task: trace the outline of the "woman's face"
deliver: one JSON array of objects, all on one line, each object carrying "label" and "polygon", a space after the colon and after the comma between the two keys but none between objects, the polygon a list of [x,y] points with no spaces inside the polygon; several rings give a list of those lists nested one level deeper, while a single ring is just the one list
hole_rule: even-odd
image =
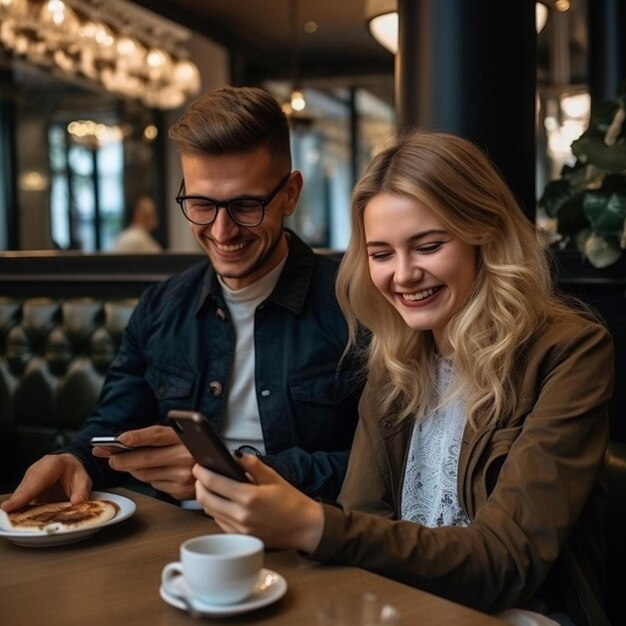
[{"label": "woman's face", "polygon": [[437,347],[440,348],[443,331],[451,318],[465,303],[476,277],[477,247],[461,240],[448,230],[434,212],[425,205],[413,199],[389,193],[382,193],[369,200],[364,212],[364,227],[370,275],[375,286],[400,314],[408,326],[416,330],[432,330]]}]

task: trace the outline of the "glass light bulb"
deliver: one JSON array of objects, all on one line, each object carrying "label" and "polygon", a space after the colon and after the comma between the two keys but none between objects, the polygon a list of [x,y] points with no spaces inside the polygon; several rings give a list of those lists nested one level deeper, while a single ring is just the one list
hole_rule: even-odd
[{"label": "glass light bulb", "polygon": [[116,45],[116,49],[118,54],[122,56],[131,56],[135,50],[136,44],[134,39],[126,35],[122,35],[117,38]]},{"label": "glass light bulb", "polygon": [[190,94],[195,94],[199,92],[201,88],[201,78],[197,66],[188,60],[181,60],[175,64],[173,74],[175,83],[186,93]]},{"label": "glass light bulb", "polygon": [[293,110],[297,111],[301,111],[305,109],[306,103],[304,95],[302,91],[298,90],[294,90],[291,95],[291,106]]},{"label": "glass light bulb", "polygon": [[146,60],[147,64],[152,68],[159,69],[165,66],[167,62],[166,53],[162,50],[153,48],[149,50]]}]

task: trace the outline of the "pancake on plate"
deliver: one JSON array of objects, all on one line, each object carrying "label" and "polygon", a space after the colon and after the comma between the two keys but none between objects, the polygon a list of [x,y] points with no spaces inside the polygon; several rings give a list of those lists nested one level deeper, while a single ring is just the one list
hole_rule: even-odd
[{"label": "pancake on plate", "polygon": [[58,532],[83,529],[103,523],[115,517],[119,508],[116,503],[105,500],[87,500],[73,506],[70,502],[48,503],[28,506],[18,511],[8,513],[7,517],[13,529],[19,531],[51,531]]}]

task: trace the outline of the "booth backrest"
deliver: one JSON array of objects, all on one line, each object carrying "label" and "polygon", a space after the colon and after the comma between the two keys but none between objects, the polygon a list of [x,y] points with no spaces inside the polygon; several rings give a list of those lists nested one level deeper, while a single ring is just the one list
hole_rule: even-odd
[{"label": "booth backrest", "polygon": [[6,470],[13,476],[42,455],[65,444],[79,427],[95,406],[105,375],[119,347],[122,333],[138,299],[102,300],[91,298],[27,298],[23,300],[0,297],[0,435],[3,445],[1,466],[7,464]]},{"label": "booth backrest", "polygon": [[122,332],[144,289],[207,259],[203,253],[121,254],[90,254],[62,251],[0,252],[0,493],[9,490],[17,484],[27,466],[44,454],[57,449],[69,440],[95,406],[106,373],[119,347]]}]

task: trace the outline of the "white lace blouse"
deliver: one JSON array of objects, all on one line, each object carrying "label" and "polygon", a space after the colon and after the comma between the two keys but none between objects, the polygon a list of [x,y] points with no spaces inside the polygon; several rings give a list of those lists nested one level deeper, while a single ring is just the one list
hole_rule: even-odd
[{"label": "white lace blouse", "polygon": [[[467,526],[470,521],[459,505],[457,493],[457,479],[458,463],[463,432],[466,420],[463,398],[458,398],[427,414],[423,420],[415,425],[411,439],[403,483],[401,507],[401,518],[429,527],[452,526]],[[444,397],[453,380],[453,371],[449,363],[441,359],[438,366],[437,394],[439,398]]]}]

